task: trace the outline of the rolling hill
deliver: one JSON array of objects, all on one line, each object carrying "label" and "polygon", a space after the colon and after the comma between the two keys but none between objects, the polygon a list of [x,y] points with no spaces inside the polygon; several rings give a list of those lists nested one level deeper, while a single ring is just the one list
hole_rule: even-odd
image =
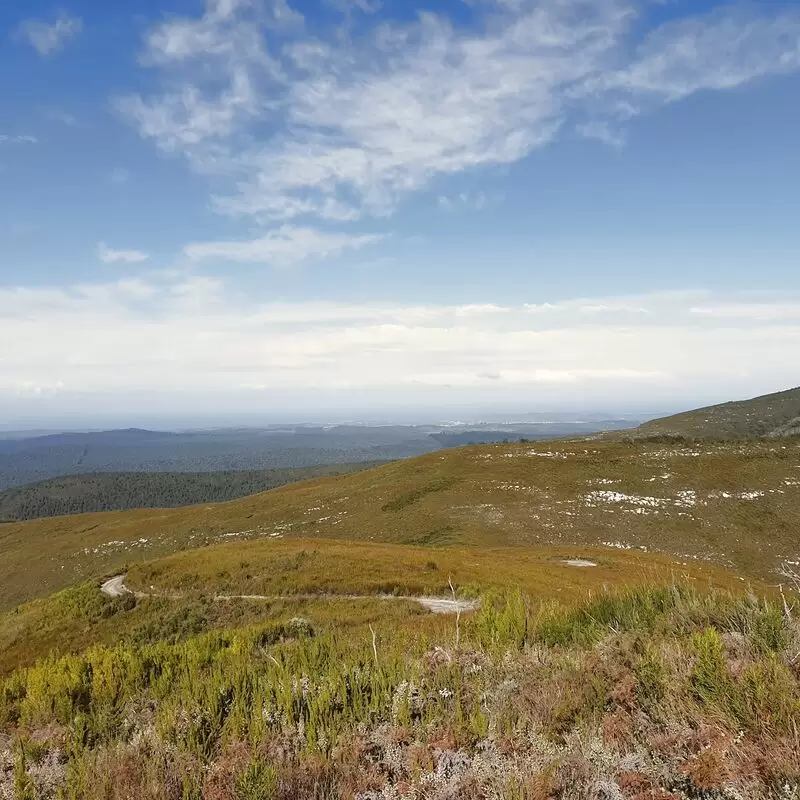
[{"label": "rolling hill", "polygon": [[702,589],[741,590],[736,574],[703,562],[684,565],[665,555],[592,547],[458,547],[442,549],[372,542],[342,542],[319,539],[292,539],[283,541],[254,541],[217,544],[131,565],[125,576],[121,596],[103,597],[96,581],[87,581],[0,614],[0,675],[54,652],[74,652],[95,644],[114,645],[122,641],[178,641],[194,634],[277,618],[301,617],[342,627],[406,619],[439,627],[412,598],[451,598],[451,583],[461,596],[473,597],[515,586],[537,602],[556,600],[569,603],[610,587],[662,585],[677,578]]},{"label": "rolling hill", "polygon": [[800,434],[800,387],[741,401],[730,402],[690,411],[646,422],[635,429],[635,435],[648,436],[678,436],[701,439],[708,438],[737,439],[755,437],[779,437]]},{"label": "rolling hill", "polygon": [[666,553],[683,562],[706,562],[738,571],[743,577],[777,582],[779,572],[800,559],[800,442],[795,439],[770,439],[761,441],[688,443],[578,441],[509,444],[450,449],[342,476],[302,482],[225,503],[173,509],[145,509],[51,518],[0,525],[0,607],[5,608],[128,565],[181,551],[226,542],[304,538],[362,541],[436,547],[573,546]]},{"label": "rolling hill", "polygon": [[246,471],[276,469],[293,469],[334,464],[385,461],[416,456],[451,445],[521,439],[539,439],[626,428],[633,423],[627,420],[592,417],[584,421],[555,417],[553,421],[527,421],[516,423],[480,424],[449,423],[445,425],[346,424],[326,425],[297,424],[259,428],[233,428],[172,432],[137,429],[59,433],[31,436],[0,433],[0,490],[57,477],[104,472],[142,472],[149,473]]},{"label": "rolling hill", "polygon": [[[800,631],[792,588],[778,591],[768,584],[793,580],[800,565],[800,438],[645,437],[615,440],[605,437],[453,448],[342,475],[326,475],[221,503],[62,516],[0,525],[0,797],[177,800],[329,800],[619,798],[626,800],[793,797],[800,786],[798,737]],[[472,601],[451,617],[430,613],[420,595]],[[113,595],[103,594],[100,582],[112,575]]]},{"label": "rolling hill", "polygon": [[[800,625],[779,603],[760,597],[762,586],[725,588],[737,579],[723,570],[692,564],[669,580],[669,558],[599,548],[596,568],[570,565],[573,548],[446,548],[299,540],[215,545],[139,565],[128,575],[150,592],[107,598],[90,581],[0,615],[0,796],[28,798],[251,800],[329,800],[619,798],[626,800],[689,800],[700,798],[788,799],[800,784],[796,722],[800,704],[800,679],[795,665]],[[409,599],[340,594],[396,586],[435,587],[471,577],[482,594],[480,607],[462,618],[430,614]],[[256,575],[270,591],[335,586],[339,593],[270,597],[207,594],[221,586],[250,587]]]}]

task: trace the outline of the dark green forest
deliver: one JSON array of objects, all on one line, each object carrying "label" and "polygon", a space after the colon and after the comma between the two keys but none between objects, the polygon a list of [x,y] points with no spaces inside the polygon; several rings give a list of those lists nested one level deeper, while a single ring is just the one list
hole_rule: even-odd
[{"label": "dark green forest", "polygon": [[10,489],[0,493],[0,521],[16,521],[51,516],[146,507],[172,507],[229,500],[274,488],[293,482],[329,475],[336,475],[370,467],[384,462],[377,461],[348,464],[337,464],[297,468],[246,471],[145,473],[133,472],[98,473],[60,477]]}]

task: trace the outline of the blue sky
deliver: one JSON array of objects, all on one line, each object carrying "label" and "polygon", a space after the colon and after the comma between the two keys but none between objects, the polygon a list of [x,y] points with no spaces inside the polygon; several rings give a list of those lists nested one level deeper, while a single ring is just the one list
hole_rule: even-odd
[{"label": "blue sky", "polygon": [[793,355],[800,344],[800,181],[800,2],[753,3],[610,0],[384,0],[150,0],[133,2],[13,0],[0,6],[0,94],[0,410],[10,426],[101,415],[121,421],[145,407],[164,414],[323,413],[326,409],[490,407],[517,408],[671,408],[798,384]]}]

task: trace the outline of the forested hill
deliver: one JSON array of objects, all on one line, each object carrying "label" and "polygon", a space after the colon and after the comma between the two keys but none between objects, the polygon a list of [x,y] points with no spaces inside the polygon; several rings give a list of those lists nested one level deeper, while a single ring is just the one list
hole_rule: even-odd
[{"label": "forested hill", "polygon": [[230,500],[310,478],[346,473],[384,463],[378,461],[297,468],[247,471],[227,471],[211,473],[155,473],[123,472],[65,476],[10,489],[0,493],[0,521],[14,521],[69,514],[148,507],[174,507]]},{"label": "forested hill", "polygon": [[[262,428],[230,428],[174,432],[135,429],[62,433],[32,436],[0,433],[0,491],[62,476],[128,472],[164,473],[179,472],[210,472],[296,469],[324,465],[397,460],[424,454],[440,449],[444,444],[431,436],[443,432],[458,433],[468,427],[461,422],[444,426],[364,424],[316,425],[303,424]],[[586,421],[562,420],[547,425],[540,422],[505,423],[498,425],[478,424],[481,439],[471,433],[467,440],[479,441],[560,436],[629,427],[630,421],[593,418]],[[445,444],[462,444],[466,442],[452,440]]]},{"label": "forested hill", "polygon": [[323,465],[394,460],[427,453],[441,446],[428,436],[432,429],[419,426],[344,425],[326,426],[297,425],[288,427],[220,429],[176,432],[152,431],[136,429],[65,433],[32,437],[0,438],[0,490],[69,475],[124,472],[209,472],[296,469]]}]

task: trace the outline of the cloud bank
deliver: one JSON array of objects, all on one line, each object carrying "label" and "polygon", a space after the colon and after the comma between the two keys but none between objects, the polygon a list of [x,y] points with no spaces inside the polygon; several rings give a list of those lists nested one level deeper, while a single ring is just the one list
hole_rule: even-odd
[{"label": "cloud bank", "polygon": [[104,396],[109,407],[125,408],[132,393],[158,405],[160,396],[178,395],[187,414],[207,396],[226,395],[237,407],[263,410],[336,396],[341,405],[444,404],[464,401],[544,405],[613,403],[619,408],[678,399],[688,402],[701,388],[746,395],[796,384],[795,363],[785,355],[800,350],[800,296],[724,295],[697,291],[615,298],[578,299],[548,304],[493,305],[296,303],[258,303],[232,293],[217,279],[155,275],[62,289],[0,289],[0,340],[18,343],[0,359],[0,400],[6,404],[46,393],[87,397],[87,408]]}]

